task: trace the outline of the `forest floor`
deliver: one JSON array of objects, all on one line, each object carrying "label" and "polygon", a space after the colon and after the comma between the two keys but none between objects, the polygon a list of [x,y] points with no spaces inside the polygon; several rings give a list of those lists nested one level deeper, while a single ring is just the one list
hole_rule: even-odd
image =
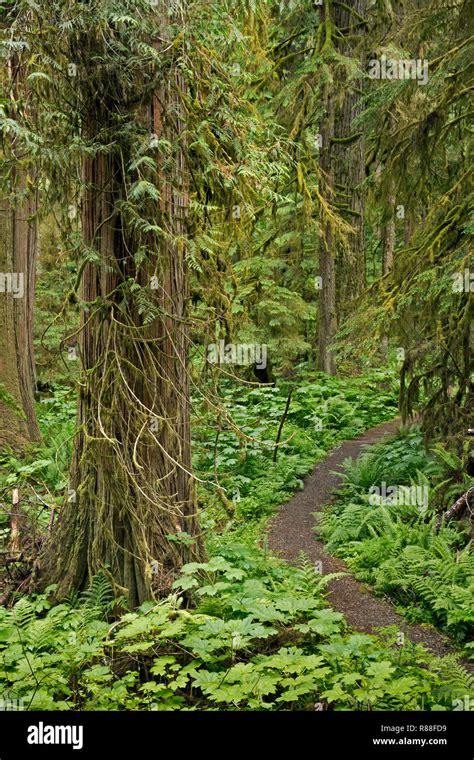
[{"label": "forest floor", "polygon": [[[398,613],[388,599],[378,597],[352,576],[347,566],[342,560],[327,553],[324,543],[315,536],[315,514],[334,497],[334,491],[342,485],[342,462],[348,458],[356,459],[366,446],[374,444],[387,435],[394,434],[400,423],[398,419],[376,426],[357,438],[343,443],[332,451],[326,459],[319,463],[305,481],[304,489],[281,507],[277,516],[271,521],[268,531],[269,548],[280,557],[294,563],[302,552],[311,562],[320,563],[319,567],[323,575],[334,573],[348,573],[343,577],[329,582],[327,600],[334,609],[343,613],[350,626],[357,631],[375,633],[379,627],[396,626],[412,641],[423,645],[440,657],[455,651],[448,639],[429,625],[410,624]],[[474,668],[468,663],[462,662],[471,672]]]}]

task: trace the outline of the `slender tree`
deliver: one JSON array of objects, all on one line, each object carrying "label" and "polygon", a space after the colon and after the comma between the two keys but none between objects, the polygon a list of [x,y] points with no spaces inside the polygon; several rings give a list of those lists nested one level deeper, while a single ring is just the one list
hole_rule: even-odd
[{"label": "slender tree", "polygon": [[[334,226],[330,216],[321,216],[322,228],[320,238],[319,267],[322,287],[320,292],[319,311],[318,369],[331,375],[336,375],[336,356],[333,344],[336,336],[337,328],[335,236]],[[324,117],[321,129],[321,141],[322,145],[320,162],[321,176],[321,195],[330,205],[333,201],[334,195],[334,168],[331,157],[331,148],[334,130],[335,107],[334,96],[329,82],[325,85],[323,93]]]},{"label": "slender tree", "polygon": [[[360,41],[367,23],[364,18],[365,0],[352,0],[343,4],[326,0],[322,9],[322,26],[325,30],[321,52],[328,62],[328,69],[323,88],[323,114],[321,124],[321,194],[325,201],[322,205],[320,251],[320,275],[322,279],[320,297],[318,369],[333,375],[337,372],[334,342],[339,324],[347,313],[349,302],[360,293],[365,283],[364,206],[361,184],[365,176],[365,152],[361,132],[356,130],[354,123],[361,110],[360,102],[362,86],[359,63],[354,67],[351,57],[359,56]],[[335,218],[326,212],[329,205],[344,223],[345,227],[338,226]]]},{"label": "slender tree", "polygon": [[363,183],[365,176],[365,139],[357,119],[362,113],[363,78],[361,74],[365,56],[364,45],[368,23],[366,16],[366,0],[350,0],[346,3],[334,2],[332,11],[338,52],[353,61],[353,71],[346,67],[341,83],[336,79],[338,90],[335,94],[336,108],[331,154],[334,168],[335,204],[342,217],[352,228],[343,245],[338,247],[336,258],[337,292],[337,311],[341,322],[347,314],[352,300],[362,292],[366,281],[365,242],[365,205]]},{"label": "slender tree", "polygon": [[25,78],[25,65],[20,56],[2,47],[7,64],[1,80],[5,93],[5,116],[11,119],[11,126],[4,138],[4,151],[1,160],[0,195],[0,440],[0,448],[6,445],[19,450],[29,443],[40,439],[34,404],[34,386],[33,315],[37,250],[37,193],[25,162],[25,149],[21,134],[21,118],[18,95],[20,84]]}]

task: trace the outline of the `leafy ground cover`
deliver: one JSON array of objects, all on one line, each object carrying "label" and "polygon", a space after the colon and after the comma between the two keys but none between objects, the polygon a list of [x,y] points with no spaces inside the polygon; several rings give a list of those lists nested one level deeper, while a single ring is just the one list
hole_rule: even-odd
[{"label": "leafy ground cover", "polygon": [[[377,637],[350,631],[341,614],[328,607],[324,594],[330,576],[323,577],[303,558],[297,569],[274,559],[258,542],[267,516],[298,487],[307,471],[339,440],[355,436],[364,429],[395,415],[395,385],[389,373],[374,376],[345,381],[316,377],[299,383],[289,408],[278,456],[273,462],[275,437],[286,402],[287,388],[224,388],[222,393],[228,421],[216,432],[203,412],[196,416],[195,468],[201,480],[202,519],[207,538],[208,562],[186,565],[170,596],[130,612],[113,598],[107,575],[97,576],[88,592],[52,604],[50,588],[40,596],[19,598],[11,608],[0,608],[0,690],[25,709],[256,710],[372,709],[378,710],[451,709],[472,690],[472,678],[450,657],[439,659],[408,641],[400,645],[396,630],[387,629]],[[12,456],[2,459],[2,488],[29,490],[29,510],[38,496],[50,507],[67,496],[68,436],[72,430],[74,409],[66,388],[40,406],[45,444],[31,450],[29,459],[18,462]],[[426,465],[425,454],[416,445],[407,472]]]},{"label": "leafy ground cover", "polygon": [[[176,593],[157,604],[149,603],[112,621],[108,619],[113,603],[107,579],[98,577],[87,595],[50,607],[45,595],[32,599],[22,598],[11,610],[1,609],[0,620],[2,669],[0,675],[0,689],[31,709],[135,709],[158,710],[181,709],[273,710],[290,709],[394,709],[452,709],[455,700],[469,693],[471,678],[449,658],[439,660],[411,642],[397,647],[395,631],[385,631],[381,638],[346,631],[343,616],[327,607],[321,594],[328,579],[318,577],[313,567],[290,568],[247,546],[229,544],[207,562],[184,567],[182,578],[176,581]],[[191,589],[197,606],[190,608],[183,606],[180,590]]]}]

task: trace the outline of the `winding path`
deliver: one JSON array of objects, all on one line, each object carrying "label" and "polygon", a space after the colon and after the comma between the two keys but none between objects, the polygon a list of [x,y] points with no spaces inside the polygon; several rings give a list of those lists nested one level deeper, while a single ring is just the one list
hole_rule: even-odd
[{"label": "winding path", "polygon": [[[331,581],[328,587],[328,601],[333,608],[343,613],[350,626],[357,631],[375,633],[377,628],[395,625],[412,641],[423,645],[440,657],[455,651],[449,641],[431,626],[410,624],[398,613],[388,599],[377,596],[364,585],[352,576],[346,564],[340,559],[328,554],[322,541],[316,539],[314,532],[314,514],[330,501],[333,493],[342,483],[341,473],[343,461],[349,457],[355,458],[359,456],[363,447],[378,442],[385,435],[395,433],[401,421],[396,420],[380,424],[354,440],[347,441],[332,451],[326,459],[319,463],[305,481],[304,490],[300,491],[288,502],[281,507],[278,515],[272,520],[268,532],[269,547],[275,554],[293,563],[302,551],[313,562],[320,562],[323,575],[339,572],[349,573],[345,577]],[[463,663],[470,670],[474,670],[468,663]]]}]

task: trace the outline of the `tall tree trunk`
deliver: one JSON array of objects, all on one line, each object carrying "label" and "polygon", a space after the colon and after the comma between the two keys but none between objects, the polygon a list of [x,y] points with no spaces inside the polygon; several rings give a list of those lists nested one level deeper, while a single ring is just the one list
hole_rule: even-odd
[{"label": "tall tree trunk", "polygon": [[[163,74],[163,83],[134,117],[135,123],[146,124],[153,139],[167,139],[175,145],[172,167],[161,168],[155,182],[161,196],[158,206],[151,200],[150,216],[166,235],[138,234],[122,211],[127,181],[127,168],[133,144],[96,154],[83,162],[85,191],[82,203],[83,238],[86,246],[96,250],[100,261],[86,263],[82,283],[82,299],[89,305],[83,315],[80,348],[83,369],[78,417],[79,430],[74,449],[70,495],[42,560],[42,582],[59,582],[58,596],[87,585],[93,575],[105,569],[133,606],[167,592],[184,562],[204,556],[199,534],[191,467],[190,410],[187,358],[189,339],[186,313],[188,292],[183,235],[186,228],[187,181],[185,173],[181,95],[185,84],[172,61]],[[92,144],[113,129],[115,115],[123,112],[126,97],[121,92],[120,74],[97,74],[83,97],[91,104],[87,120],[87,137]],[[145,245],[147,254],[142,262],[137,255]],[[161,23],[160,38],[166,38],[166,28]]]},{"label": "tall tree trunk", "polygon": [[[395,213],[395,197],[393,184],[393,180],[389,179],[389,188],[387,200],[387,207],[385,210],[385,219],[382,224],[381,233],[382,261],[382,272],[384,276],[389,273],[393,267],[396,238]],[[386,360],[388,360],[389,339],[389,335],[383,335],[381,343],[382,347],[382,352]]]},{"label": "tall tree trunk", "polygon": [[[334,237],[332,225],[329,219],[321,217],[322,234],[320,238],[319,269],[322,285],[320,290],[319,309],[318,368],[322,372],[332,375],[336,375],[336,357],[333,345],[337,330],[336,295],[336,267]],[[321,145],[320,158],[321,180],[321,194],[327,203],[331,204],[334,196],[334,175],[331,157],[331,141],[334,134],[334,98],[330,87],[326,85],[324,91],[324,118],[321,128]]]},{"label": "tall tree trunk", "polygon": [[390,181],[385,219],[383,223],[381,232],[382,254],[382,265],[383,275],[387,274],[391,271],[393,264],[396,239],[395,212],[395,197],[393,185],[393,181]]},{"label": "tall tree trunk", "polygon": [[[354,122],[361,110],[360,101],[362,86],[362,79],[353,80],[348,87],[347,78],[340,75],[341,62],[331,63],[334,79],[324,86],[324,113],[321,129],[320,167],[321,171],[321,192],[327,204],[332,206],[346,224],[345,234],[335,234],[335,225],[322,213],[322,232],[320,250],[320,274],[322,281],[320,296],[318,369],[331,374],[336,374],[336,359],[334,349],[330,348],[334,341],[338,325],[348,313],[350,301],[359,295],[365,284],[364,209],[364,201],[361,185],[365,177],[365,151],[362,136],[357,133]],[[363,23],[366,0],[348,0],[346,4],[325,2],[322,11],[322,23],[331,28],[336,47],[340,53],[349,57],[355,54],[357,33]],[[348,224],[353,231],[347,231]]]},{"label": "tall tree trunk", "polygon": [[[338,246],[336,258],[337,292],[336,292],[338,316],[340,322],[349,314],[351,301],[359,295],[365,286],[366,272],[364,219],[365,207],[362,184],[365,178],[365,143],[360,127],[355,126],[355,122],[363,107],[361,102],[363,79],[359,78],[349,81],[345,78],[340,84],[342,91],[342,104],[336,108],[332,155],[334,164],[335,203],[341,215],[353,229],[353,233],[349,233],[343,246]],[[361,70],[364,68],[364,52],[361,45],[366,28],[363,21],[366,15],[366,0],[348,0],[347,3],[334,2],[333,7],[333,23],[339,31],[340,37],[337,47],[342,54],[350,58],[360,58]]]},{"label": "tall tree trunk", "polygon": [[[35,274],[37,251],[37,193],[28,186],[26,170],[19,167],[19,160],[17,138],[12,138],[6,147],[8,154],[3,156],[0,208],[0,443],[0,449],[7,445],[18,451],[29,443],[41,440],[34,405],[34,383],[33,316],[35,288]],[[11,98],[6,101],[12,106],[11,118],[16,118],[16,95],[20,81],[24,76],[24,67],[15,56],[9,60],[6,81]]]}]

